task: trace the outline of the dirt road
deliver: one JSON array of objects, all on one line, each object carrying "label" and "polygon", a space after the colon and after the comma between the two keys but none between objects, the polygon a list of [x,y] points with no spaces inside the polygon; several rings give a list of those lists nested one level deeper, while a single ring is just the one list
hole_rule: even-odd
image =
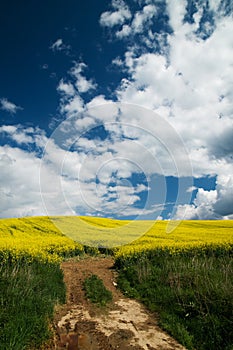
[{"label": "dirt road", "polygon": [[[101,257],[84,259],[79,261],[70,261],[62,263],[62,268],[64,272],[64,279],[67,286],[67,303],[56,311],[55,324],[56,333],[53,340],[49,346],[49,349],[60,350],[66,349],[71,350],[113,350],[117,349],[122,350],[156,350],[154,349],[167,350],[175,349],[180,350],[186,350],[167,334],[158,327],[155,315],[150,314],[141,304],[134,300],[124,297],[122,293],[116,288],[116,273],[113,268],[113,259],[108,257],[102,258]],[[113,302],[105,308],[100,308],[90,303],[85,297],[83,289],[83,280],[92,274],[96,274],[102,279],[107,289],[111,290],[113,297]]]}]

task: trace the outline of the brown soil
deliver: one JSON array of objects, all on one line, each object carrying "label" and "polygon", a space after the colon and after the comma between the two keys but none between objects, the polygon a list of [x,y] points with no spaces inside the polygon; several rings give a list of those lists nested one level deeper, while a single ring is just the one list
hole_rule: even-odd
[{"label": "brown soil", "polygon": [[[186,349],[180,345],[165,332],[158,327],[156,317],[143,307],[139,302],[125,297],[116,287],[116,273],[113,268],[113,259],[109,257],[102,258],[99,257],[95,258],[89,258],[78,261],[73,260],[62,263],[62,268],[64,272],[64,278],[67,288],[67,303],[56,311],[54,326],[55,331],[54,339],[43,349],[58,350],[113,350],[117,349],[122,350],[156,350],[154,349],[167,350],[175,349],[182,350]],[[83,282],[85,278],[92,274],[96,274],[102,279],[107,289],[111,290],[113,297],[113,302],[108,306],[103,308],[95,306],[86,299],[83,289]]]}]

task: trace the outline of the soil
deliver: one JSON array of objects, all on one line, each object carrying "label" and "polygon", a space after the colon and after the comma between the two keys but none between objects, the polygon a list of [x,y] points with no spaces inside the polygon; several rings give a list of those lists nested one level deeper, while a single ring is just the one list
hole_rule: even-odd
[{"label": "soil", "polygon": [[[117,289],[116,278],[116,272],[113,268],[114,260],[109,257],[103,257],[91,258],[90,257],[78,261],[72,260],[62,263],[62,269],[64,273],[64,278],[67,288],[67,303],[56,310],[54,325],[54,339],[43,349],[58,350],[66,349],[71,350],[152,350],[158,349],[163,350],[169,350],[173,349],[182,350],[186,350],[165,332],[158,327],[158,320],[155,314],[150,313],[146,308],[137,301],[127,298]],[[111,291],[113,295],[113,302],[104,307],[98,307],[87,300],[83,288],[83,280],[92,274],[97,274],[103,281],[105,287]]]}]

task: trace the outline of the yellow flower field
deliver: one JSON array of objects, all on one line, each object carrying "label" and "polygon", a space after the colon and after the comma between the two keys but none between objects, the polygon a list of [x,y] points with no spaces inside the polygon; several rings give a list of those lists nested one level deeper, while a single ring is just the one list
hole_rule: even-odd
[{"label": "yellow flower field", "polygon": [[206,246],[210,246],[214,248],[219,247],[230,249],[233,245],[233,221],[229,221],[183,221],[170,233],[166,233],[168,222],[166,221],[160,221],[155,223],[150,230],[138,239],[126,245],[119,248],[116,253],[116,256],[125,255],[129,255],[133,253],[139,253],[146,250],[152,250],[158,248],[167,249],[173,253],[194,248],[205,248]]},{"label": "yellow flower field", "polygon": [[71,239],[61,234],[59,231],[47,217],[37,217],[33,218],[5,219],[0,219],[0,259],[2,262],[10,260],[15,262],[22,259],[29,261],[34,259],[51,262],[60,262],[64,256],[74,255],[83,250],[83,246],[80,244],[75,242]]},{"label": "yellow flower field", "polygon": [[162,221],[136,221],[116,220],[103,218],[87,217],[53,217],[52,219],[56,226],[66,235],[74,240],[86,245],[98,247],[120,248],[120,251],[140,250],[142,249],[160,247],[177,247],[181,248],[186,247],[198,246],[206,244],[233,244],[233,221],[184,221],[180,222]]},{"label": "yellow flower field", "polygon": [[165,221],[150,222],[146,221],[124,221],[110,219],[89,217],[34,217],[32,218],[6,219],[0,219],[0,257],[2,261],[10,259],[14,261],[21,259],[25,259],[29,260],[35,258],[45,261],[59,261],[65,256],[74,255],[83,251],[83,244],[98,247],[105,247],[114,248],[116,256],[123,255],[128,255],[137,252],[159,248],[165,248],[171,251],[176,251],[198,247],[203,247],[207,245],[223,246],[227,249],[233,245],[233,221],[184,221],[179,223],[175,223],[176,228],[171,233],[167,233],[167,227],[172,223]]}]

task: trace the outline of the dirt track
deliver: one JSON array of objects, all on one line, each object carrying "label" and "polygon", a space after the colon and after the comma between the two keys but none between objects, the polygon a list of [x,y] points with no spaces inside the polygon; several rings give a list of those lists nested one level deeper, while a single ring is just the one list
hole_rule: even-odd
[{"label": "dirt track", "polygon": [[[56,311],[55,324],[56,333],[54,339],[46,349],[63,350],[63,349],[74,350],[113,350],[117,349],[122,350],[151,350],[158,349],[162,350],[181,349],[185,349],[167,334],[158,327],[155,315],[150,314],[141,304],[134,300],[124,297],[120,291],[115,287],[116,283],[116,274],[113,268],[113,259],[109,258],[96,258],[91,258],[75,261],[63,262],[62,267],[64,274],[64,279],[67,286],[67,303]],[[86,300],[82,287],[84,279],[91,274],[96,274],[102,279],[107,289],[111,290],[113,294],[113,302],[108,306],[103,309],[95,306]]]}]

